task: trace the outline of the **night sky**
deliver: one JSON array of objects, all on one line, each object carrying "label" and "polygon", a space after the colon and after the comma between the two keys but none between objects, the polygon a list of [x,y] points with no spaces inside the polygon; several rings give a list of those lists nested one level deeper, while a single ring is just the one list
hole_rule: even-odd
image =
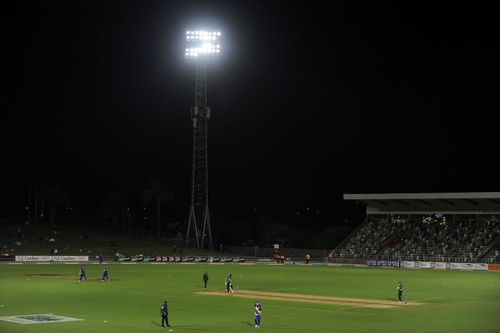
[{"label": "night sky", "polygon": [[264,214],[284,216],[307,207],[320,210],[332,224],[349,217],[352,210],[341,202],[343,192],[375,192],[500,191],[498,99],[500,70],[499,21],[493,6],[454,2],[436,7],[434,2],[417,2],[391,5],[377,2],[332,2],[278,1],[45,1],[17,3],[2,7],[1,96],[0,136],[2,159],[0,217],[23,215],[29,181],[62,185],[76,207],[91,207],[108,192],[139,193],[148,177],[165,177],[175,193],[172,216],[187,218],[189,205],[192,139],[190,109],[194,102],[194,67],[184,62],[184,31],[204,27],[223,31],[223,55],[219,63],[209,69],[209,103],[213,111],[209,126],[209,159],[210,203],[214,215],[244,216],[255,207]]}]

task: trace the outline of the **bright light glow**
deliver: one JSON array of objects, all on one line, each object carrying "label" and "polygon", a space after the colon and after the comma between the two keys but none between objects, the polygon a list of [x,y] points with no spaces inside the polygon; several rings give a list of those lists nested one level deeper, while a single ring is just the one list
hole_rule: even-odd
[{"label": "bright light glow", "polygon": [[220,40],[221,32],[219,31],[197,30],[186,30],[186,43],[185,56],[187,59],[200,58],[200,60],[206,59],[204,60],[214,59],[218,57],[221,50]]},{"label": "bright light glow", "polygon": [[202,44],[201,48],[200,48],[202,52],[204,52],[209,53],[212,47],[212,44],[208,43],[203,43],[205,44]]},{"label": "bright light glow", "polygon": [[190,30],[186,31],[186,40],[194,39],[195,40],[200,40],[204,41],[209,40],[215,41],[219,39],[219,35],[220,37],[222,33],[215,31],[212,32],[203,30],[189,31]]}]

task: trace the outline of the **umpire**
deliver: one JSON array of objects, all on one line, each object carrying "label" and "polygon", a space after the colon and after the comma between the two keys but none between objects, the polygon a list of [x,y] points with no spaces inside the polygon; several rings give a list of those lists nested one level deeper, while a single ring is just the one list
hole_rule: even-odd
[{"label": "umpire", "polygon": [[202,279],[204,283],[204,290],[207,290],[207,284],[209,279],[208,274],[208,273],[206,270],[203,275]]},{"label": "umpire", "polygon": [[167,300],[166,302],[165,300],[160,309],[161,309],[162,323],[162,327],[166,327],[164,325],[166,322],[167,327],[170,327],[168,320],[168,313]]}]

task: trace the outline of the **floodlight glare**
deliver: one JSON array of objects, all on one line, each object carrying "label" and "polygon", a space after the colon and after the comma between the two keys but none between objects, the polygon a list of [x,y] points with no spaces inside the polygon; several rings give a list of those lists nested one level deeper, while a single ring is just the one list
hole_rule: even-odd
[{"label": "floodlight glare", "polygon": [[197,62],[204,61],[212,62],[218,57],[221,51],[220,41],[221,31],[195,30],[186,30],[186,47],[185,58],[189,60],[194,60],[195,57]]}]

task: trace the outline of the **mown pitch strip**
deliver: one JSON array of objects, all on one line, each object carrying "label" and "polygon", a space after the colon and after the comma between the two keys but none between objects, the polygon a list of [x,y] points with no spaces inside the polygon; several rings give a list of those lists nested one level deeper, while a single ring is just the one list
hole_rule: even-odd
[{"label": "mown pitch strip", "polygon": [[388,309],[400,306],[420,306],[426,304],[421,302],[416,302],[398,303],[394,301],[358,298],[352,298],[314,295],[284,293],[261,291],[240,290],[229,295],[227,292],[215,291],[195,292],[201,295],[216,296],[237,297],[255,299],[263,299],[305,303],[339,305],[366,308]]}]

